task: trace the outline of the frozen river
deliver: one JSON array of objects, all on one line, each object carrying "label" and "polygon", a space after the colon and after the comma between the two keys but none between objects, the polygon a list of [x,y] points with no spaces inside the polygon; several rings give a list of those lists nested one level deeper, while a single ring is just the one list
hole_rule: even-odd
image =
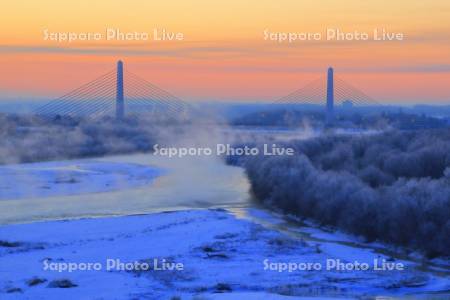
[{"label": "frozen river", "polygon": [[[183,299],[192,299],[203,289],[207,299],[229,299],[273,297],[272,299],[286,299],[282,295],[299,296],[301,300],[310,297],[332,297],[336,299],[354,299],[358,297],[380,295],[386,299],[448,299],[450,267],[447,262],[440,260],[425,263],[417,256],[397,253],[388,247],[377,243],[367,244],[357,238],[308,223],[298,222],[257,207],[251,200],[248,181],[242,168],[225,165],[220,159],[213,157],[164,158],[148,154],[136,154],[111,157],[0,166],[0,254],[0,278],[0,299],[22,299],[23,294],[35,299],[80,298],[95,294],[107,298],[127,299],[152,294],[157,299],[181,295]],[[79,262],[104,260],[110,257],[131,261],[146,259],[150,257],[171,257],[185,264],[188,272],[165,278],[161,286],[161,275],[151,273],[137,279],[128,272],[78,272],[63,274],[42,270],[42,259],[47,257],[58,260]],[[266,259],[272,262],[314,262],[322,265],[329,259],[372,263],[374,259],[404,264],[406,271],[384,272],[329,271],[281,272],[263,269]],[[76,288],[55,290],[46,287],[62,278],[68,278],[76,284]],[[44,282],[37,287],[26,285],[30,278],[38,278]],[[233,291],[222,295],[216,291],[224,286]],[[111,216],[129,216],[121,218],[107,218]],[[112,281],[117,289],[109,289]],[[77,219],[69,222],[59,221],[68,219]],[[105,286],[100,293],[97,286]],[[171,213],[157,213],[166,211],[179,211]]]},{"label": "frozen river", "polygon": [[242,169],[225,165],[222,161],[214,157],[202,157],[168,158],[146,154],[136,154],[93,159],[0,166],[0,224],[29,222],[43,220],[118,215],[141,214],[160,211],[196,208],[221,207],[245,205],[249,198],[249,185]]}]

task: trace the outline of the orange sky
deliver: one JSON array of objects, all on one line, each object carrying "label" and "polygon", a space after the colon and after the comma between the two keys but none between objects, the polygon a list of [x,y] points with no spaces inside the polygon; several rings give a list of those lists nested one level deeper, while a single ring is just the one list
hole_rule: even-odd
[{"label": "orange sky", "polygon": [[[107,0],[81,1],[24,0],[3,2],[1,13],[2,25],[0,29],[0,61],[2,68],[0,75],[0,97],[6,98],[28,99],[46,97],[56,97],[112,69],[116,60],[123,59],[126,68],[182,98],[192,100],[272,101],[299,88],[323,74],[329,65],[334,66],[337,74],[381,102],[398,103],[450,103],[450,3],[446,1],[409,1],[399,0],[388,3],[380,1],[340,1],[336,0],[314,1],[287,0],[208,1],[204,0],[182,1]],[[105,32],[106,28],[117,28],[124,32],[146,32],[150,34],[150,41],[89,41],[67,42],[45,41],[43,32],[46,28],[51,32]],[[375,28],[385,28],[391,32],[402,32],[405,36],[403,41],[326,41],[324,36],[327,28],[337,28],[349,32],[355,31],[372,33]],[[273,32],[319,32],[323,34],[323,40],[286,43],[264,40],[264,29]],[[183,33],[184,41],[152,41],[153,28]]]}]

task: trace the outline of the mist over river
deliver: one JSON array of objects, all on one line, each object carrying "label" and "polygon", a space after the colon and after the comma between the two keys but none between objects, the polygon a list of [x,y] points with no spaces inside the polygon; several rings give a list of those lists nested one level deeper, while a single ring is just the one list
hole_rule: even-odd
[{"label": "mist over river", "polygon": [[[65,181],[50,179],[43,186],[41,173],[49,169],[48,163],[20,164],[13,167],[29,173],[26,177],[26,185],[21,182],[12,182],[10,187],[2,185],[0,194],[0,224],[19,223],[45,220],[118,215],[141,214],[161,211],[217,207],[240,206],[247,204],[249,197],[249,185],[242,168],[225,165],[218,157],[196,157],[170,158],[146,154],[133,154],[92,159],[86,159],[70,160],[58,162],[58,167],[55,171],[57,179],[63,177]],[[127,165],[125,176],[116,176],[112,182],[106,182],[104,178],[108,173],[101,173],[88,179],[96,182],[89,182],[90,192],[85,186],[83,190],[74,190],[74,178],[65,176],[68,169],[78,165],[88,166],[102,163],[110,168]],[[132,166],[158,171],[158,176],[147,182],[140,178],[136,178],[137,184],[130,184],[129,179],[126,175],[133,173]],[[23,197],[7,197],[8,188],[12,189],[15,185],[20,185],[20,188],[34,190],[30,193],[22,192]],[[57,189],[61,184],[68,188],[60,188],[56,194],[49,196],[49,189]],[[110,188],[104,188],[105,184],[110,184]],[[1,167],[0,172],[4,172],[5,167]],[[149,176],[144,173],[136,176]]]}]

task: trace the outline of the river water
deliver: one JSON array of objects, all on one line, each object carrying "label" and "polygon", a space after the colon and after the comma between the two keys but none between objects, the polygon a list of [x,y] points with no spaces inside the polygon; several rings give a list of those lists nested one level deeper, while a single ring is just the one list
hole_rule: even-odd
[{"label": "river water", "polygon": [[[31,169],[28,164],[16,165],[16,168],[31,170],[26,183],[13,181],[3,190],[18,188],[22,189],[27,188],[37,190],[42,189],[43,193],[31,196],[17,197],[9,197],[0,195],[0,224],[17,223],[57,219],[142,214],[170,210],[193,209],[216,207],[240,206],[247,205],[249,197],[249,185],[243,170],[237,167],[227,166],[218,157],[196,157],[170,158],[148,154],[126,155],[84,160],[74,160],[58,163],[59,167],[55,171],[55,177],[62,176],[68,169],[78,165],[109,165],[109,169],[119,166],[127,166],[124,172],[130,173],[134,172],[129,166],[143,167],[160,171],[162,175],[155,178],[149,183],[139,183],[139,179],[133,180],[138,183],[130,185],[126,176],[116,176],[114,184],[110,189],[101,189],[90,183],[92,190],[78,190],[74,183],[57,181],[49,179],[44,186],[39,171],[39,163]],[[105,184],[105,178],[110,175],[106,171],[98,176],[86,177],[97,182],[99,186]],[[66,195],[61,195],[61,188],[55,189],[61,185],[70,186]],[[57,194],[48,196],[48,189],[59,190]],[[42,163],[41,172],[48,170],[48,163]],[[68,168],[63,169],[64,163]]]}]

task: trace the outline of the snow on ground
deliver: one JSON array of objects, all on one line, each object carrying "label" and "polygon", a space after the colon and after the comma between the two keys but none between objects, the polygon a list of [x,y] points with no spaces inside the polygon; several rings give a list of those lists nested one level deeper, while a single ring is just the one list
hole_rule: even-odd
[{"label": "snow on ground", "polygon": [[[450,290],[450,280],[442,275],[418,270],[414,264],[403,260],[406,267],[405,271],[347,271],[325,270],[326,259],[341,259],[344,263],[356,260],[370,262],[375,258],[396,261],[367,249],[329,243],[325,244],[294,237],[236,216],[227,211],[217,209],[170,212],[143,215],[62,221],[52,221],[0,226],[0,299],[170,299],[175,296],[184,299],[291,299],[295,296],[306,300],[315,297],[350,298],[366,296],[391,295],[398,297]],[[265,259],[271,263],[315,263],[324,265],[322,270],[283,272],[265,269]],[[90,263],[100,263],[100,270],[61,272],[43,269],[45,265],[62,267],[66,263]],[[151,266],[150,270],[121,270],[117,266],[107,271],[107,259],[118,259],[122,262],[134,262],[147,263]],[[153,263],[155,258],[161,268],[163,260],[175,264],[182,264],[183,270],[155,270]],[[263,212],[257,216],[263,218]]]},{"label": "snow on ground", "polygon": [[71,195],[103,192],[115,190],[120,190],[144,185],[149,183],[162,173],[162,170],[138,164],[105,162],[92,160],[81,160],[77,161],[64,161],[31,163],[0,166],[0,200],[10,199],[33,198],[41,198],[64,195]]}]

